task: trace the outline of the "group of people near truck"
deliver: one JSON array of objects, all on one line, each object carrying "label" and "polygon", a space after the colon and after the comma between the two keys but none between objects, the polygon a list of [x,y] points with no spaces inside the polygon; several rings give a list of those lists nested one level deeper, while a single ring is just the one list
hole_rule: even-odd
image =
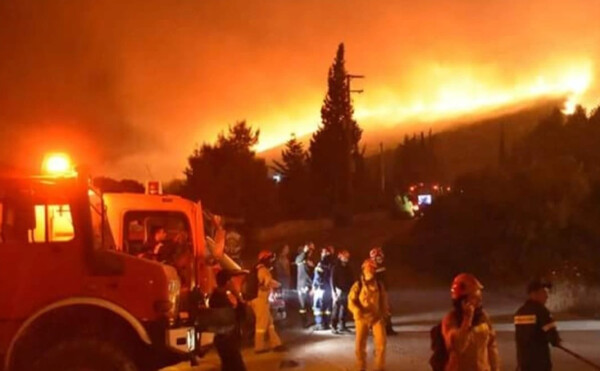
[{"label": "group of people near truck", "polygon": [[[325,330],[330,329],[335,334],[348,332],[345,320],[348,316],[348,300],[352,286],[356,282],[360,282],[356,276],[350,263],[350,254],[348,250],[340,250],[334,259],[334,247],[329,245],[323,248],[320,253],[320,258],[316,263],[313,257],[316,249],[313,243],[309,243],[302,247],[295,260],[297,268],[297,290],[300,307],[299,312],[304,327],[311,326],[310,315],[311,311],[314,318],[315,330]],[[368,259],[362,263],[362,271],[366,262],[375,268],[375,277],[378,283],[385,289],[387,285],[386,280],[386,270],[383,251],[379,246],[370,250]],[[387,315],[385,319],[385,328],[388,335],[395,335],[391,321],[391,316]]]},{"label": "group of people near truck", "polygon": [[[367,356],[366,349],[369,332],[374,336],[375,370],[383,370],[385,366],[387,336],[396,333],[393,329],[385,276],[386,272],[383,250],[378,247],[371,249],[368,258],[362,262],[360,275],[355,277],[349,265],[350,253],[346,250],[339,251],[335,259],[332,245],[321,248],[319,260],[315,263],[312,257],[316,250],[314,244],[309,243],[301,247],[295,261],[297,268],[297,288],[300,316],[304,327],[310,326],[309,313],[313,311],[315,330],[325,330],[330,328],[333,334],[351,333],[346,324],[348,311],[353,315],[355,334],[355,353],[359,370],[367,370]],[[474,275],[463,273],[456,276],[451,285],[452,309],[431,332],[433,354],[429,363],[434,371],[460,371],[464,370],[493,371],[501,369],[495,331],[490,317],[483,309],[483,286]],[[514,317],[518,366],[520,371],[548,371],[552,369],[549,345],[560,346],[561,342],[555,322],[545,305],[548,299],[551,283],[536,278],[527,287],[528,299],[517,311]]]},{"label": "group of people near truck", "polygon": [[[337,251],[330,244],[321,248],[318,255],[314,243],[310,242],[300,247],[293,263],[289,258],[289,246],[284,246],[278,255],[269,250],[260,250],[256,264],[248,271],[220,270],[216,276],[217,286],[210,295],[209,306],[213,308],[233,308],[235,315],[235,325],[228,331],[216,334],[214,344],[222,362],[222,370],[246,370],[242,354],[242,326],[247,320],[249,308],[254,316],[254,353],[259,354],[271,351],[287,351],[276,329],[270,306],[269,298],[273,290],[290,289],[292,265],[297,267],[296,291],[301,325],[305,328],[311,327],[315,331],[329,330],[335,335],[352,334],[347,324],[352,317],[354,322],[355,348],[358,369],[367,370],[367,342],[369,334],[374,336],[375,370],[383,370],[385,366],[387,336],[396,334],[392,326],[390,305],[387,291],[386,270],[383,250],[379,247],[372,248],[360,267],[360,275],[355,274],[350,263],[350,252],[344,249]],[[431,331],[431,346],[433,353],[429,363],[434,371],[458,371],[462,370],[495,371],[501,369],[494,327],[490,318],[483,309],[482,284],[471,274],[464,273],[456,276],[451,285],[452,310]],[[528,300],[514,315],[519,371],[546,371],[552,369],[548,344],[559,346],[560,342],[555,322],[545,305],[550,287],[549,283],[534,279],[527,288]],[[158,227],[153,231],[154,245],[146,247],[145,257],[159,260],[164,250],[168,252],[164,228]],[[243,289],[234,284],[234,276],[243,275],[246,283]]]}]

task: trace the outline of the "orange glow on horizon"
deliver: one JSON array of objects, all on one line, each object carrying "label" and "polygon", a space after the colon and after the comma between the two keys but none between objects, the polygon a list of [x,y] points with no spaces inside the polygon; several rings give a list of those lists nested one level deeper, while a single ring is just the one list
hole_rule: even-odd
[{"label": "orange glow on horizon", "polygon": [[[522,79],[511,85],[502,82],[498,78],[472,66],[462,67],[429,66],[422,70],[410,90],[414,91],[411,97],[401,96],[399,92],[405,91],[407,87],[379,86],[368,86],[368,78],[360,85],[365,88],[365,94],[353,96],[355,112],[354,117],[366,132],[379,127],[393,127],[412,122],[433,122],[455,118],[462,115],[481,114],[492,110],[542,98],[565,98],[563,110],[565,114],[571,114],[577,104],[598,103],[594,101],[586,102],[585,95],[594,80],[593,65],[588,59],[568,64],[561,64],[526,79]],[[299,138],[315,131],[320,123],[319,108],[323,98],[316,98],[294,107],[299,115],[294,118],[288,116],[271,116],[262,122],[268,130],[262,130],[259,144],[255,148],[259,153],[278,146],[288,140],[292,132]],[[305,111],[298,108],[304,105]]]}]

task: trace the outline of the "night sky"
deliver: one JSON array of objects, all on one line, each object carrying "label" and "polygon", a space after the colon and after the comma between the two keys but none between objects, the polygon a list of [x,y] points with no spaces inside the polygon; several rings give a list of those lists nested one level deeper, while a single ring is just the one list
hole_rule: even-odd
[{"label": "night sky", "polygon": [[366,132],[418,120],[433,121],[485,110],[543,96],[565,96],[571,105],[577,101],[590,106],[598,104],[599,92],[595,74],[600,54],[600,28],[597,23],[600,6],[599,0],[573,1],[546,0],[524,1],[474,0],[432,1],[351,1],[345,0],[211,1],[197,0],[135,1],[1,0],[0,5],[0,132],[3,162],[31,166],[46,150],[64,150],[106,175],[144,179],[151,176],[166,180],[181,175],[187,157],[197,143],[212,142],[218,133],[242,118],[261,130],[260,151],[286,141],[292,132],[302,136],[313,131],[320,122],[319,111],[326,89],[326,76],[339,42],[345,42],[347,66],[350,72],[367,75],[355,85],[366,93],[354,97],[356,117]]}]

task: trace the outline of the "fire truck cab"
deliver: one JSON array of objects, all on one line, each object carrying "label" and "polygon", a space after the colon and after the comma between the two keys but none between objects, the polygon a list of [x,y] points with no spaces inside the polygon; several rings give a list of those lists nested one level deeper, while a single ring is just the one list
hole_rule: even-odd
[{"label": "fire truck cab", "polygon": [[239,266],[223,252],[225,239],[225,231],[215,231],[213,226],[200,202],[196,203],[185,198],[173,195],[164,195],[159,192],[150,194],[130,193],[106,193],[102,195],[106,211],[107,219],[114,241],[117,250],[135,256],[143,252],[153,237],[151,232],[158,227],[164,228],[167,234],[167,240],[190,250],[192,257],[191,266],[187,267],[190,271],[185,271],[180,274],[187,277],[182,280],[184,294],[189,289],[196,288],[205,293],[210,293],[215,286],[213,270],[214,266],[235,270],[241,270]]},{"label": "fire truck cab", "polygon": [[187,359],[196,346],[196,335],[192,326],[178,326],[180,282],[176,271],[173,267],[133,256],[114,249],[103,210],[96,207],[93,199],[100,196],[89,189],[87,178],[75,176],[51,176],[29,177],[7,176],[0,178],[0,298],[0,358],[5,371],[104,370],[154,370]]}]

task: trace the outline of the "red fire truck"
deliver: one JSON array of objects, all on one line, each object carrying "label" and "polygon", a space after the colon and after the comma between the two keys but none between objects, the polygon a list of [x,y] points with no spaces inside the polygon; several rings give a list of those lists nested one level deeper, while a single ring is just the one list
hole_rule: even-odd
[{"label": "red fire truck", "polygon": [[187,311],[190,304],[188,296],[192,290],[196,289],[203,293],[210,293],[215,286],[214,275],[216,269],[225,268],[232,270],[241,270],[240,266],[224,253],[225,229],[216,230],[212,222],[213,216],[203,209],[201,202],[195,202],[179,196],[162,194],[161,187],[149,182],[146,194],[134,193],[103,193],[102,198],[111,235],[114,239],[114,246],[118,250],[131,255],[138,255],[151,238],[151,231],[156,227],[163,227],[167,234],[167,240],[175,242],[190,253],[190,259],[182,259],[180,266],[182,285],[183,305]]},{"label": "red fire truck", "polygon": [[173,267],[133,256],[115,249],[103,208],[98,208],[94,198],[99,196],[90,190],[87,177],[68,170],[60,160],[49,160],[46,164],[49,170],[61,170],[60,175],[22,176],[11,174],[0,177],[0,308],[0,357],[5,371],[102,370],[154,370],[188,358],[195,349],[198,337],[193,326],[184,326],[179,316],[180,282],[177,272]]}]

